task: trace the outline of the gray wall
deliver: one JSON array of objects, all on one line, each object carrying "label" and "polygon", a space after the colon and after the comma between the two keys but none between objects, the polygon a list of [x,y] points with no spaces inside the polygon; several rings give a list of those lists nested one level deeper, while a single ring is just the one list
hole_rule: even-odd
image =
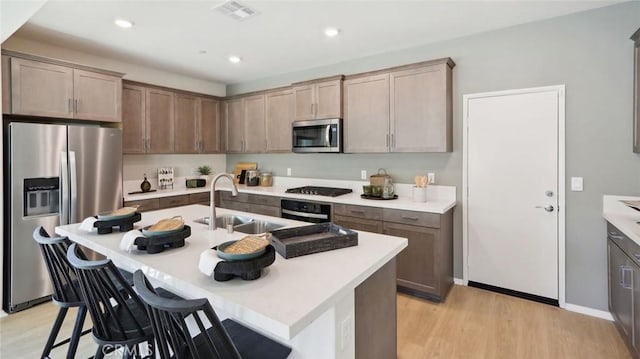
[{"label": "gray wall", "polygon": [[[462,180],[462,94],[562,84],[566,85],[566,266],[566,301],[570,303],[607,311],[607,285],[605,223],[601,215],[603,194],[640,195],[640,158],[632,152],[632,105],[633,43],[628,38],[640,25],[640,2],[631,2],[586,12],[429,45],[350,61],[326,67],[230,86],[226,89],[228,94],[236,94],[288,84],[292,82],[341,73],[348,74],[450,56],[457,64],[453,71],[454,115],[454,152],[447,154],[324,155],[227,155],[227,167],[232,169],[237,161],[256,160],[261,168],[273,170],[276,175],[286,175],[285,168],[292,167],[294,176],[345,179],[359,179],[359,169],[373,170],[383,166],[401,182],[409,183],[414,174],[427,169],[435,171],[438,183],[457,186],[459,199]],[[461,210],[455,212],[455,277],[462,277]],[[584,177],[584,192],[569,192],[569,179],[572,175]]]}]

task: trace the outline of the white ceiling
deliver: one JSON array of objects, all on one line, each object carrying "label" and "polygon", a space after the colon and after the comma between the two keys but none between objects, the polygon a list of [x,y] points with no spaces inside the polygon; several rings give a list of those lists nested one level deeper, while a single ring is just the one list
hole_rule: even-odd
[{"label": "white ceiling", "polygon": [[[479,1],[281,1],[239,0],[260,14],[244,21],[238,21],[211,9],[223,1],[84,1],[50,0],[17,32],[18,36],[54,43],[66,47],[198,78],[230,84],[249,81],[279,74],[332,64],[343,61],[439,41],[614,4],[621,1]],[[132,29],[121,29],[114,25],[114,18],[126,18],[136,23]],[[323,31],[328,26],[340,27],[341,35],[331,39],[324,36]],[[243,60],[240,64],[230,64],[227,59],[231,54],[240,56]]]}]

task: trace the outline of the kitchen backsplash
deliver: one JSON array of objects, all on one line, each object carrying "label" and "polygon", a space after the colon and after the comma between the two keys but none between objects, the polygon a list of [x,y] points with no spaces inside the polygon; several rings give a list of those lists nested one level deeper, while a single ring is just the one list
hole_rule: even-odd
[{"label": "kitchen backsplash", "polygon": [[198,166],[207,165],[211,167],[211,173],[214,174],[226,171],[226,155],[222,154],[213,155],[211,154],[156,154],[152,155],[123,155],[123,181],[137,181],[142,182],[145,173],[152,184],[157,182],[158,175],[157,170],[161,167],[173,167],[174,171],[173,173],[175,178],[195,178],[199,177],[197,170]]}]

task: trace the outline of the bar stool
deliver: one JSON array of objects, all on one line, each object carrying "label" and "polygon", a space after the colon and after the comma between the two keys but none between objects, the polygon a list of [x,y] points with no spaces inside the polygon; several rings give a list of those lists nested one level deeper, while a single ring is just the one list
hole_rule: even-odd
[{"label": "bar stool", "polygon": [[[51,238],[45,229],[41,225],[33,231],[33,237],[38,244],[49,273],[53,287],[52,301],[60,307],[53,326],[41,356],[43,358],[48,358],[52,349],[65,344],[69,343],[66,359],[74,358],[78,345],[80,337],[90,332],[91,330],[82,331],[87,312],[75,272],[68,261],[66,253],[72,242],[66,237],[59,237]],[[73,330],[71,337],[55,344],[56,340],[69,308],[77,307],[78,310]]]},{"label": "bar stool", "polygon": [[85,302],[93,322],[93,339],[99,345],[94,358],[102,359],[107,352],[120,348],[124,349],[124,358],[130,358],[133,353],[139,356],[138,345],[146,342],[150,351],[150,357],[154,358],[153,331],[144,305],[133,289],[126,281],[111,260],[107,259],[95,261],[89,261],[83,258],[80,250],[77,244],[72,244],[67,251],[67,257],[71,266],[75,269]]},{"label": "bar stool", "polygon": [[[291,353],[291,349],[229,319],[221,322],[207,299],[181,300],[164,298],[157,294],[141,270],[137,270],[134,274],[134,285],[140,297],[147,307],[161,359],[199,358],[248,359],[285,359]],[[191,332],[187,320],[194,321],[198,328],[192,326]],[[207,321],[211,325],[207,329],[205,325]],[[194,338],[190,333],[198,333]]]}]

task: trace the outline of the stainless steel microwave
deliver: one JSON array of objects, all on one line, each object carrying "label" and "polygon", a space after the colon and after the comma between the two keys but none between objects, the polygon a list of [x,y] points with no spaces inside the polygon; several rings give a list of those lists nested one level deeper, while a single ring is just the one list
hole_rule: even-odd
[{"label": "stainless steel microwave", "polygon": [[326,153],[337,153],[342,152],[342,119],[334,119],[311,120],[299,121],[292,122],[292,152],[311,153],[317,152]]}]

